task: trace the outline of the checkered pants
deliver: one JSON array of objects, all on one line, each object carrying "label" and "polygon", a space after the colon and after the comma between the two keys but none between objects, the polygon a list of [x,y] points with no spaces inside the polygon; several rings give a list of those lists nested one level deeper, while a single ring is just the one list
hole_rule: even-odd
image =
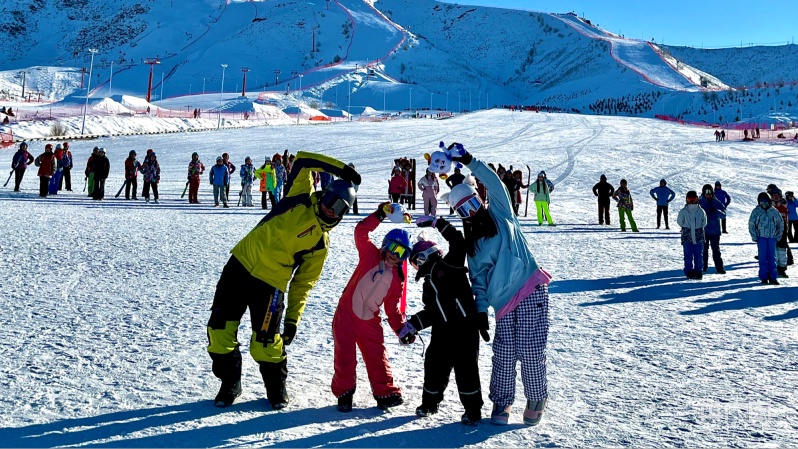
[{"label": "checkered pants", "polygon": [[549,304],[548,285],[538,285],[535,292],[520,302],[517,308],[497,321],[493,348],[492,369],[489,397],[494,404],[501,407],[510,405],[514,403],[517,370],[516,363],[521,360],[521,372],[525,395],[528,400],[541,400],[547,398],[546,361],[546,348],[549,325]]}]

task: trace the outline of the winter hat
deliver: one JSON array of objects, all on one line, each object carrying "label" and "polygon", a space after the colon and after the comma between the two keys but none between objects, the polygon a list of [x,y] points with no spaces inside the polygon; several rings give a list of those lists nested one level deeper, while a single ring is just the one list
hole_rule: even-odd
[{"label": "winter hat", "polygon": [[770,196],[777,195],[780,197],[782,196],[782,192],[780,189],[776,188],[770,190]]},{"label": "winter hat", "polygon": [[137,154],[135,150],[130,150],[129,155],[131,157],[136,156],[136,154]]},{"label": "winter hat", "polygon": [[150,149],[148,149],[146,153],[148,155],[153,154],[154,152],[154,150]]},{"label": "winter hat", "polygon": [[766,189],[767,194],[768,193],[772,193],[772,190],[778,190],[778,187],[774,184],[769,184]]},{"label": "winter hat", "polygon": [[64,149],[68,149],[70,145],[69,142],[65,142],[64,141],[63,146]]},{"label": "winter hat", "polygon": [[224,159],[228,159],[229,158],[229,154],[226,152],[224,153],[223,153],[221,157]]},{"label": "winter hat", "polygon": [[52,150],[53,147],[52,144],[46,144],[45,149],[45,151],[50,150]]},{"label": "winter hat", "polygon": [[28,148],[28,146],[27,142],[22,142],[20,145],[20,149],[24,149]]},{"label": "winter hat", "polygon": [[246,158],[245,156],[245,162],[251,162],[251,157],[247,156]]},{"label": "winter hat", "polygon": [[766,209],[770,207],[771,203],[770,196],[765,192],[761,192],[758,196],[757,202],[761,205],[767,204],[766,205],[768,206],[764,207]]},{"label": "winter hat", "polygon": [[541,170],[538,174],[537,176],[540,177],[546,177],[546,172]]},{"label": "winter hat", "polygon": [[600,176],[600,180],[602,181],[606,181],[607,179],[605,175],[603,174],[601,175]]},{"label": "winter hat", "polygon": [[199,156],[197,152],[193,152],[192,154],[192,158],[195,156],[199,157],[197,156]]},{"label": "winter hat", "polygon": [[55,148],[57,149],[55,150],[62,150],[63,148],[61,144],[57,144]]},{"label": "winter hat", "polygon": [[713,187],[709,184],[705,184],[702,188],[702,194],[705,195],[709,194],[710,195],[714,196],[714,192]]},{"label": "winter hat", "polygon": [[98,150],[98,153],[106,153],[106,151],[104,147],[100,147]]},{"label": "winter hat", "polygon": [[627,183],[626,179],[621,179],[620,182],[621,186],[622,185],[628,184]]},{"label": "winter hat", "polygon": [[716,181],[715,183],[715,187],[720,187],[722,186],[720,181]]},{"label": "winter hat", "polygon": [[219,162],[223,162],[223,160],[221,156],[219,156],[216,158],[216,162],[219,163]]},{"label": "winter hat", "polygon": [[688,191],[686,195],[686,202],[690,204],[694,204],[698,202],[698,195],[696,191]]},{"label": "winter hat", "polygon": [[664,178],[660,180],[660,184],[665,185],[667,185],[667,183],[665,179]]},{"label": "winter hat", "polygon": [[282,160],[282,156],[278,153],[274,153],[276,154],[273,157],[273,159],[280,161]]}]

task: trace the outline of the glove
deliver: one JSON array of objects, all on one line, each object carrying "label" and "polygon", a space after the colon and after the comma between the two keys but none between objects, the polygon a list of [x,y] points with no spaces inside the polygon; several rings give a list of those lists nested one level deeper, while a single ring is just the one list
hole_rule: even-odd
[{"label": "glove", "polygon": [[436,217],[431,215],[423,215],[425,216],[421,216],[416,219],[416,225],[419,227],[435,227]]},{"label": "glove", "polygon": [[351,182],[356,185],[360,185],[362,180],[360,174],[358,174],[356,170],[351,167],[347,165],[343,167],[342,172],[340,177],[345,180]]},{"label": "glove", "polygon": [[413,325],[406,321],[402,327],[397,334],[402,345],[407,345],[412,344],[416,340],[416,336],[417,332]]},{"label": "glove", "polygon": [[297,329],[297,324],[285,322],[283,331],[281,335],[285,346],[287,346],[291,344],[296,335]]},{"label": "glove", "polygon": [[458,155],[453,155],[452,158],[453,161],[463,163],[461,164],[467,165],[471,163],[474,157],[466,150],[465,150],[461,144],[456,145],[459,151],[460,149],[462,154]]},{"label": "glove", "polygon": [[480,312],[477,316],[477,327],[483,340],[486,342],[490,342],[489,325],[489,321],[487,312]]},{"label": "glove", "polygon": [[388,213],[392,213],[393,209],[390,202],[383,202],[378,205],[376,211],[375,211],[377,216],[382,220],[386,218]]}]

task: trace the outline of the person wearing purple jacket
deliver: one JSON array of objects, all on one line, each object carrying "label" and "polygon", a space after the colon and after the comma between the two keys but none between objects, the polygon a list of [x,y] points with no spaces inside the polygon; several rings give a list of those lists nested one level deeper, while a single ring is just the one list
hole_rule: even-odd
[{"label": "person wearing purple jacket", "polygon": [[20,144],[19,150],[13,155],[11,167],[15,175],[15,183],[14,192],[20,192],[20,185],[28,165],[34,162],[34,157],[27,151],[28,145],[25,141]]},{"label": "person wearing purple jacket", "polygon": [[[716,181],[714,187],[714,194],[715,198],[719,200],[723,205],[726,211],[731,201],[730,195],[722,189],[721,181]],[[722,233],[727,234],[726,221],[725,216],[721,221]]]}]

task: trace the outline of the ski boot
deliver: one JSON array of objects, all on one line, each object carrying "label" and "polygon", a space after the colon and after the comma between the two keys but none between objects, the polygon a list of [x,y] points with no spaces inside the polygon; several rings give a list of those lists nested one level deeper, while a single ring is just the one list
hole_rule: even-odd
[{"label": "ski boot", "polygon": [[544,399],[539,401],[532,400],[528,400],[526,408],[524,412],[523,419],[524,424],[528,426],[535,426],[540,423],[546,406],[547,401],[548,400]]},{"label": "ski boot", "polygon": [[403,404],[403,400],[400,393],[395,393],[385,396],[375,396],[377,403],[378,408],[382,410],[386,410]]},{"label": "ski boot", "polygon": [[352,411],[353,397],[355,391],[355,387],[337,398],[338,402],[337,408],[339,412],[347,413]]},{"label": "ski boot", "polygon": [[482,417],[480,409],[473,411],[467,411],[462,415],[461,420],[461,424],[469,426],[476,426],[481,421]]},{"label": "ski boot", "polygon": [[236,398],[240,396],[242,392],[242,389],[240,380],[230,380],[228,381],[223,381],[219,391],[214,401],[214,405],[217,407],[228,407],[232,405]]},{"label": "ski boot", "polygon": [[423,402],[420,406],[415,409],[415,414],[420,417],[427,417],[437,413],[439,406],[437,403],[427,403]]}]

